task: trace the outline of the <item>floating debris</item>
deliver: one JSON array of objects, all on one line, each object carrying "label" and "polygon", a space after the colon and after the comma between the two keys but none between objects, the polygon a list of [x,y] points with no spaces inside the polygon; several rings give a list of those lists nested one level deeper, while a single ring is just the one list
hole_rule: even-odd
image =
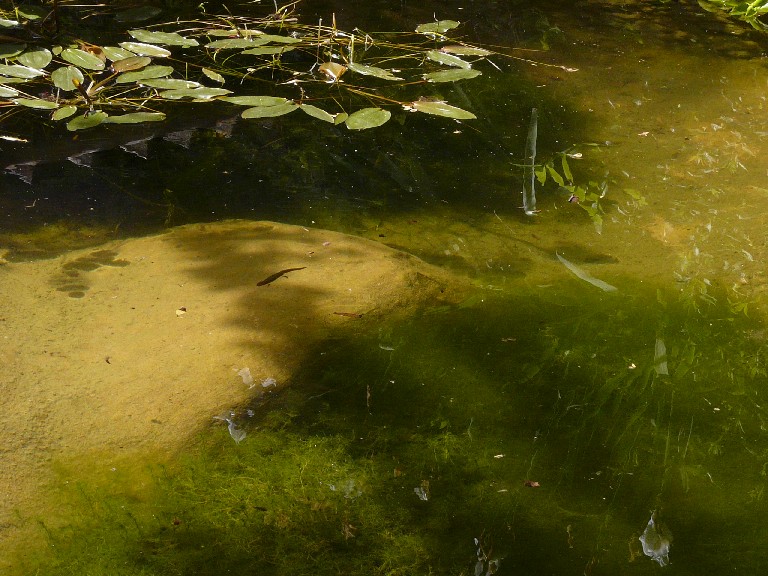
[{"label": "floating debris", "polygon": [[242,379],[243,384],[249,387],[249,389],[254,387],[254,380],[248,367],[243,367],[245,368],[240,369],[237,373]]},{"label": "floating debris", "polygon": [[599,288],[604,291],[616,291],[617,288],[599,279],[595,278],[585,271],[575,265],[556,253],[556,255],[560,262],[570,271],[579,278]]},{"label": "floating debris", "polygon": [[669,375],[667,360],[667,352],[665,344],[663,340],[657,337],[655,344],[654,369],[657,375]]},{"label": "floating debris", "polygon": [[535,164],[537,140],[537,131],[538,127],[537,122],[538,119],[537,108],[532,108],[531,115],[526,143],[526,154],[524,167],[523,190],[523,208],[526,215],[534,215],[536,211],[535,182]]},{"label": "floating debris", "polygon": [[656,511],[654,511],[643,533],[639,538],[643,549],[643,553],[654,560],[661,566],[666,566],[669,562],[669,555],[672,539],[672,534],[664,524],[656,520]]},{"label": "floating debris", "polygon": [[246,432],[238,427],[234,420],[235,413],[231,412],[228,416],[214,416],[214,419],[221,420],[227,422],[228,426],[228,431],[230,435],[237,444],[244,440],[246,436]]},{"label": "floating debris", "polygon": [[272,387],[277,385],[277,383],[275,379],[271,377],[269,377],[261,381],[261,385],[263,388],[267,388]]}]

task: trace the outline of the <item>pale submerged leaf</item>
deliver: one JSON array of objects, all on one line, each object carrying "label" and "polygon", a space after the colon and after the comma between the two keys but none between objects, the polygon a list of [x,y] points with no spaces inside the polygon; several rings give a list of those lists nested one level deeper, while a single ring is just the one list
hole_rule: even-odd
[{"label": "pale submerged leaf", "polygon": [[387,110],[379,108],[366,108],[357,111],[350,115],[346,120],[347,128],[353,130],[360,130],[372,128],[380,126],[387,122],[391,117],[391,113]]},{"label": "pale submerged leaf", "polygon": [[432,50],[426,53],[428,59],[438,63],[459,68],[467,69],[471,68],[471,64],[454,55],[435,50]]},{"label": "pale submerged leaf", "polygon": [[371,76],[387,80],[402,80],[404,79],[396,76],[389,71],[378,67],[359,64],[351,62],[347,65],[348,69],[356,73],[363,75]]},{"label": "pale submerged leaf", "polygon": [[430,73],[423,75],[423,78],[428,81],[437,83],[444,82],[454,82],[460,80],[474,78],[482,74],[480,71],[471,69],[460,69],[444,70]]},{"label": "pale submerged leaf", "polygon": [[472,113],[463,109],[450,105],[444,102],[428,101],[416,101],[409,104],[409,107],[416,111],[438,116],[462,120],[476,119],[476,116]]}]

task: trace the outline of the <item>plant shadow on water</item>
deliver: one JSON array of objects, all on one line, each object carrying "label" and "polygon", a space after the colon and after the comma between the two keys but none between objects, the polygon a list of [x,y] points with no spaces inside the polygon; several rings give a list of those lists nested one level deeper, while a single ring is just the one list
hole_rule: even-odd
[{"label": "plant shadow on water", "polygon": [[47,533],[55,555],[45,574],[209,574],[253,570],[276,574],[429,574],[524,573],[646,574],[660,567],[644,555],[639,539],[652,512],[674,532],[668,570],[684,575],[732,570],[750,574],[767,560],[759,544],[766,534],[755,513],[763,509],[768,445],[764,439],[765,393],[756,383],[765,378],[765,342],[757,322],[719,306],[703,309],[675,294],[606,295],[567,285],[559,292],[543,289],[510,297],[482,294],[460,306],[433,308],[407,320],[399,319],[322,342],[284,390],[236,410],[248,437],[236,445],[219,423],[170,466],[152,471],[155,486],[141,493],[98,484],[80,485],[67,497],[73,507],[71,528]]}]

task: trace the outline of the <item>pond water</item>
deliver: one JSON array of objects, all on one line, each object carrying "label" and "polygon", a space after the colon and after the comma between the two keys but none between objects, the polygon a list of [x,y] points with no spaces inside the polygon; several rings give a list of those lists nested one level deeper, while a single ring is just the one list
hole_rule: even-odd
[{"label": "pond water", "polygon": [[[5,260],[20,263],[182,224],[239,218],[274,221],[350,234],[406,252],[449,273],[464,288],[457,302],[428,302],[315,338],[286,377],[288,385],[233,407],[234,412],[199,424],[172,454],[124,458],[114,471],[110,455],[58,453],[51,459],[53,504],[4,515],[3,531],[35,536],[19,549],[9,535],[9,573],[202,574],[243,571],[279,574],[642,574],[761,573],[768,565],[765,487],[768,475],[766,218],[768,131],[764,37],[688,3],[586,1],[511,5],[506,2],[372,2],[365,9],[306,1],[298,12],[309,21],[335,12],[339,26],[407,30],[434,17],[466,21],[465,40],[510,53],[483,67],[483,78],[435,88],[434,93],[477,114],[479,120],[463,122],[404,113],[379,129],[355,133],[290,117],[195,132],[187,143],[152,140],[146,159],[115,148],[95,153],[85,166],[53,161],[38,166],[28,181],[2,174]],[[562,175],[565,156],[575,183],[597,195],[579,201],[550,178],[536,189],[536,214],[524,215],[522,191],[529,124],[534,107],[538,115],[537,161]],[[6,307],[19,286],[6,283]],[[46,305],[52,318],[65,312]]]}]

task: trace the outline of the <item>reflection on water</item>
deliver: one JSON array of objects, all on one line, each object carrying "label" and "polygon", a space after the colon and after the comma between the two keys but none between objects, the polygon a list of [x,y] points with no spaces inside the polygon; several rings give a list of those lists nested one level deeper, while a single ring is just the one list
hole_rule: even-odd
[{"label": "reflection on water", "polygon": [[[75,556],[97,565],[164,568],[184,565],[205,573],[206,562],[288,573],[406,573],[647,574],[660,568],[679,574],[758,572],[767,565],[764,495],[768,457],[766,398],[766,215],[766,85],[759,41],[710,15],[693,16],[687,3],[591,2],[566,7],[542,5],[539,14],[562,34],[538,34],[529,13],[514,30],[497,26],[511,15],[492,1],[472,21],[472,30],[496,46],[522,41],[538,60],[579,69],[516,65],[473,85],[440,86],[459,105],[479,114],[476,125],[428,120],[411,115],[376,132],[356,134],[299,122],[237,125],[226,138],[204,131],[184,143],[151,142],[143,158],[113,150],[90,158],[92,168],[39,169],[30,188],[14,182],[15,196],[0,200],[18,225],[48,221],[63,202],[75,219],[102,230],[135,229],[143,216],[162,224],[174,204],[172,223],[230,216],[270,218],[356,234],[406,251],[473,281],[476,293],[459,306],[428,309],[415,318],[389,320],[330,339],[292,379],[292,390],[255,407],[256,416],[215,428],[173,473],[157,473],[152,497],[132,499],[98,483],[83,499],[103,498],[96,525],[80,533],[82,547],[60,534],[49,535],[66,561]],[[603,187],[601,235],[586,214],[552,179],[536,191],[536,216],[523,216],[523,169],[531,109],[538,110],[536,159],[542,163],[567,149],[575,182]],[[26,256],[38,249],[33,236],[5,236],[7,246]],[[398,22],[417,24],[436,9],[419,6],[397,12]],[[98,558],[88,549],[118,540],[122,543]],[[437,16],[464,19],[461,11],[439,6]],[[70,493],[75,510],[85,505]]]}]

